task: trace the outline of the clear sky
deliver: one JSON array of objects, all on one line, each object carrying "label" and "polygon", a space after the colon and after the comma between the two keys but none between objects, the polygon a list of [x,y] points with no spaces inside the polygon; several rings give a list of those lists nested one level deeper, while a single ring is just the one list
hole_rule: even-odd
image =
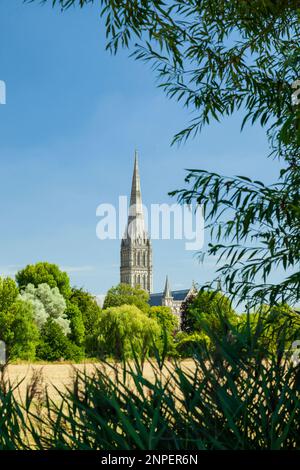
[{"label": "clear sky", "polygon": [[[183,128],[192,116],[177,103],[168,100],[157,86],[154,75],[148,66],[130,59],[126,50],[114,58],[106,52],[103,28],[96,5],[63,13],[37,3],[24,5],[22,0],[2,0],[0,7],[0,80],[5,80],[7,87],[7,104],[0,106],[0,154],[1,162],[0,207],[1,219],[0,242],[0,274],[13,275],[19,269],[29,263],[47,261],[56,263],[69,272],[73,284],[87,289],[96,294],[104,294],[109,287],[119,282],[119,241],[101,241],[96,238],[96,207],[101,203],[117,203],[119,195],[129,194],[132,174],[135,146],[139,151],[143,201],[147,205],[151,203],[175,202],[167,195],[170,190],[182,188],[186,168],[202,168],[230,175],[246,175],[272,183],[278,172],[278,163],[266,158],[268,147],[264,131],[255,126],[240,133],[240,115],[206,128],[200,136],[179,147],[170,147],[173,134]],[[200,284],[213,278],[214,260],[208,260],[201,266],[193,252],[184,250],[184,241],[161,241],[153,241],[154,261],[154,290],[161,291],[167,272],[173,289],[189,287],[193,279]]]}]

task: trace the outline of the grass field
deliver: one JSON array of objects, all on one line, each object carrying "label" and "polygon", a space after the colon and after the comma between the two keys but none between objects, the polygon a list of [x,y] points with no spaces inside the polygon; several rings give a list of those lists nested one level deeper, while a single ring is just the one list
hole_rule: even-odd
[{"label": "grass field", "polygon": [[[92,375],[95,369],[106,367],[101,363],[91,363],[71,364],[67,363],[41,364],[31,364],[23,364],[9,365],[5,372],[5,378],[13,385],[19,384],[17,391],[20,398],[24,398],[29,387],[35,387],[35,395],[42,398],[47,390],[50,397],[55,400],[59,399],[59,392],[63,392],[65,388],[71,386],[76,370],[85,371]],[[146,362],[144,366],[144,377],[150,380],[153,376],[153,369],[150,364]],[[193,360],[186,360],[182,363],[188,368],[193,367]],[[112,373],[107,366],[106,368],[108,373]]]}]

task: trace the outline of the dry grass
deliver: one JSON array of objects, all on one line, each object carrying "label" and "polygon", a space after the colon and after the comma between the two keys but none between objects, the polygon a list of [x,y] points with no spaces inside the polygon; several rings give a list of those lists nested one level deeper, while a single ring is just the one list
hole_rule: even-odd
[{"label": "dry grass", "polygon": [[[6,377],[12,385],[19,383],[18,392],[17,392],[22,402],[28,392],[34,397],[35,401],[42,402],[47,392],[52,400],[56,401],[60,399],[60,392],[64,392],[66,388],[71,387],[73,382],[76,371],[86,372],[88,375],[92,375],[97,368],[106,369],[108,374],[112,373],[111,369],[102,363],[91,363],[71,364],[67,363],[43,364],[36,364],[28,364],[8,365],[6,372]],[[144,366],[144,377],[150,381],[154,377],[154,373],[150,363],[146,362]],[[181,362],[183,366],[189,369],[194,367],[193,360],[185,360]],[[168,363],[168,367],[172,366]]]}]

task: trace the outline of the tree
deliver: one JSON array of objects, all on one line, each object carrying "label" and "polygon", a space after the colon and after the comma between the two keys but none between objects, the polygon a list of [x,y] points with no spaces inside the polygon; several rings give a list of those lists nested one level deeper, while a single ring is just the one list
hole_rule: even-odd
[{"label": "tree", "polygon": [[38,339],[38,331],[35,324],[33,310],[30,304],[19,299],[18,289],[15,282],[9,278],[0,278],[0,340],[5,342],[6,348],[6,352],[8,359],[16,359],[33,360],[35,356],[35,350]]},{"label": "tree", "polygon": [[[282,160],[282,167],[277,183],[272,186],[244,177],[230,178],[203,170],[190,170],[186,180],[188,187],[172,192],[183,203],[196,202],[203,205],[208,226],[211,230],[211,242],[207,253],[223,257],[224,263],[219,270],[219,278],[228,292],[234,297],[258,303],[294,303],[300,299],[300,273],[298,268],[300,259],[300,174],[299,155],[300,133],[300,106],[292,96],[292,85],[299,78],[300,45],[299,0],[282,1],[276,0],[204,0],[200,2],[175,0],[165,3],[159,0],[124,2],[120,0],[102,0],[100,10],[105,22],[108,49],[115,54],[122,47],[131,47],[134,58],[151,63],[167,96],[177,99],[194,112],[195,116],[188,126],[176,134],[174,140],[179,142],[193,136],[212,120],[219,120],[238,111],[242,113],[242,129],[247,122],[257,123],[266,128],[270,141],[272,155]],[[279,266],[288,273],[280,283],[271,282],[270,273]],[[76,4],[76,0],[60,0],[52,4],[59,4],[62,10]],[[79,5],[83,6],[92,2],[80,0]]]},{"label": "tree", "polygon": [[146,291],[139,287],[131,287],[130,285],[121,283],[121,284],[111,288],[107,293],[104,301],[103,308],[106,309],[110,307],[115,307],[125,305],[134,305],[144,312],[148,311],[149,307],[148,301],[149,299],[149,295]]},{"label": "tree", "polygon": [[224,325],[226,329],[226,322],[234,320],[235,314],[230,299],[223,294],[217,291],[208,291],[200,290],[188,309],[187,316],[192,332],[199,332],[203,331],[205,333],[208,328],[215,333],[221,335],[224,331]]},{"label": "tree", "polygon": [[98,342],[99,352],[101,356],[112,356],[119,360],[133,355],[133,351],[138,356],[145,357],[149,351],[153,343],[158,337],[160,333],[160,328],[156,320],[153,319],[133,305],[123,305],[116,307],[110,307],[102,312],[96,333]]},{"label": "tree", "polygon": [[39,336],[38,330],[34,320],[33,309],[29,303],[21,300],[16,300],[5,310],[0,310],[0,340],[5,342],[6,348],[7,359],[13,359],[34,360],[35,356],[36,348],[38,342]]},{"label": "tree", "polygon": [[4,311],[8,309],[16,300],[18,296],[19,292],[15,282],[13,279],[9,278],[1,278],[0,276],[0,311]]},{"label": "tree", "polygon": [[83,316],[81,311],[77,305],[69,302],[67,308],[65,312],[66,317],[69,319],[70,325],[70,338],[77,346],[81,346],[84,344],[85,336],[85,326],[83,320]]},{"label": "tree", "polygon": [[95,325],[98,321],[101,313],[101,309],[97,303],[95,297],[90,294],[82,289],[72,288],[70,299],[70,303],[78,307],[81,312],[86,334],[89,335],[93,333]]},{"label": "tree", "polygon": [[161,329],[166,331],[170,335],[174,333],[178,328],[178,317],[174,314],[172,312],[170,308],[165,306],[153,306],[149,308],[149,317],[155,319],[161,327]]},{"label": "tree", "polygon": [[27,266],[16,274],[16,280],[18,284],[20,290],[24,290],[28,284],[32,284],[33,286],[37,287],[41,284],[48,284],[50,288],[58,288],[59,292],[63,295],[65,299],[69,298],[71,291],[69,278],[66,272],[61,271],[57,265],[44,262],[40,262],[33,265],[29,265]]},{"label": "tree", "polygon": [[65,314],[66,306],[66,302],[64,298],[60,293],[57,287],[51,288],[48,284],[44,283],[36,287],[32,284],[28,284],[25,289],[21,291],[20,298],[32,304],[36,322],[40,329],[45,324],[49,317],[55,322],[62,327],[64,334],[70,333],[70,323]]},{"label": "tree", "polygon": [[154,319],[160,327],[161,332],[160,335],[160,344],[158,344],[159,348],[157,349],[163,349],[167,348],[169,353],[173,348],[174,340],[174,334],[178,331],[179,325],[179,321],[177,315],[173,314],[170,308],[165,306],[154,306],[149,308],[148,314],[150,318]]},{"label": "tree", "polygon": [[178,354],[182,357],[192,357],[201,354],[202,350],[205,350],[211,346],[211,340],[209,336],[203,332],[196,332],[189,334],[182,332],[177,335],[176,340],[177,340],[176,345],[176,350]]},{"label": "tree", "polygon": [[[101,309],[92,295],[82,289],[72,288],[71,295],[69,301],[69,307],[67,313],[71,321],[71,337],[77,345],[84,347],[87,357],[94,357],[97,353],[97,342],[95,339],[95,333],[101,314]],[[84,340],[81,344],[83,329],[84,327]],[[81,316],[79,314],[78,309],[79,309]],[[75,316],[72,315],[76,312]]]},{"label": "tree", "polygon": [[181,330],[186,333],[191,333],[193,332],[194,324],[194,319],[190,317],[189,310],[194,301],[196,297],[196,294],[192,293],[185,299],[181,306]]},{"label": "tree", "polygon": [[64,359],[76,361],[80,361],[83,357],[83,353],[81,349],[77,346],[71,343],[64,333],[60,325],[55,322],[50,316],[42,327],[41,334],[41,339],[37,347],[37,357],[42,360],[53,361]]},{"label": "tree", "polygon": [[281,356],[291,349],[293,342],[299,340],[300,334],[300,315],[288,305],[285,304],[271,307],[266,305],[262,306],[259,310],[238,316],[238,320],[237,328],[238,332],[249,338],[254,337],[259,338],[258,345],[264,354],[275,354],[281,353]]}]

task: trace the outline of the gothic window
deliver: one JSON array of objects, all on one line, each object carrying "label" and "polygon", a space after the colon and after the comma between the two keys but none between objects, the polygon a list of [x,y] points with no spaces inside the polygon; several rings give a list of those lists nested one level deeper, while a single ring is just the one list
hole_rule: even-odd
[{"label": "gothic window", "polygon": [[146,266],[146,252],[144,252],[143,257],[143,265]]},{"label": "gothic window", "polygon": [[140,252],[138,252],[137,257],[137,264],[139,267],[141,263],[139,262],[141,261],[140,258]]}]

